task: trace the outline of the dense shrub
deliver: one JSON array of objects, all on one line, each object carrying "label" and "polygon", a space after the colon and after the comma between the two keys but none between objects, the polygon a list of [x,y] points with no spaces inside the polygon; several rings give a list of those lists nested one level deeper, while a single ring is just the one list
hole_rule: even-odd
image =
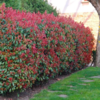
[{"label": "dense shrub", "polygon": [[[25,7],[25,4],[23,4],[23,8],[26,9],[28,11],[37,13],[39,11],[40,13],[44,13],[45,11],[47,11],[47,13],[54,13],[55,16],[57,16],[58,15],[58,11],[56,10],[56,8],[53,7],[53,6],[47,2],[47,0],[28,0],[26,3],[28,5],[28,9],[27,9],[27,7]],[[29,10],[28,10],[29,9]]]},{"label": "dense shrub", "polygon": [[59,74],[60,73],[64,72],[64,71],[69,73],[73,70],[77,70],[84,67],[85,66],[90,62],[93,45],[93,37],[91,33],[89,28],[85,28],[83,24],[74,22],[71,18],[60,17],[60,16],[56,17],[52,14],[48,14],[45,12],[44,14],[36,13],[38,14],[27,12],[29,13],[14,10],[11,8],[5,8],[4,4],[0,9],[0,93],[2,94],[7,92],[7,91],[11,92],[17,89],[21,89],[26,88],[32,86],[32,84],[34,84],[36,80],[41,81],[46,80]]}]

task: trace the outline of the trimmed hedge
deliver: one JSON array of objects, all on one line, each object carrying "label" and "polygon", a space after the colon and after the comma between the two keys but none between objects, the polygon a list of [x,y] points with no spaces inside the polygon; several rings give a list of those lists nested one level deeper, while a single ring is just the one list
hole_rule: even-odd
[{"label": "trimmed hedge", "polygon": [[77,70],[82,68],[87,65],[90,61],[92,52],[94,38],[89,28],[85,28],[83,24],[81,23],[77,23],[70,18],[60,17],[61,16],[56,17],[52,14],[48,14],[45,12],[44,14],[36,13],[38,14],[28,12],[28,13],[22,11],[22,12],[14,10],[11,8],[6,8],[4,3],[0,9],[0,94],[3,94],[7,92],[11,92],[18,89],[23,89],[29,87],[30,87],[37,81],[35,80],[41,81],[49,79],[50,77],[54,77],[59,74],[63,72],[70,72],[73,70]]}]

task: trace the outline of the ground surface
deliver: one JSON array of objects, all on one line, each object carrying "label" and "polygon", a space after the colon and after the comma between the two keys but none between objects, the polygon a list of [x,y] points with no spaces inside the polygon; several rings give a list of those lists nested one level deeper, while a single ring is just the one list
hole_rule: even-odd
[{"label": "ground surface", "polygon": [[46,83],[40,86],[26,89],[25,91],[20,93],[19,91],[17,92],[12,93],[5,95],[7,96],[1,96],[0,94],[0,100],[30,100],[30,98],[32,98],[35,94],[40,92],[42,90],[48,88],[48,86],[60,80],[64,79],[64,78],[69,76],[70,74],[66,75],[62,75],[57,77],[53,79],[51,79]]},{"label": "ground surface", "polygon": [[69,77],[65,78],[62,80],[50,85],[48,88],[43,90],[39,93],[34,96],[33,99],[29,99],[32,100],[100,100],[100,68],[96,67],[91,67],[87,68],[76,73],[71,74]]},{"label": "ground surface", "polygon": [[[17,92],[16,92],[6,95],[6,97],[0,96],[0,100],[66,100],[67,97],[68,100],[91,100],[89,99],[76,99],[78,98],[73,99],[68,99],[70,97],[70,96],[74,98],[75,96],[76,98],[76,94],[73,93],[77,93],[79,92],[83,93],[84,92],[80,91],[82,89],[87,88],[87,90],[86,91],[89,89],[90,90],[93,88],[94,90],[94,86],[93,85],[95,85],[94,83],[92,86],[89,84],[92,83],[93,83],[95,79],[97,79],[96,82],[97,83],[99,82],[100,83],[100,81],[97,80],[100,78],[99,74],[100,76],[100,68],[94,67],[96,68],[92,67],[88,67],[90,68],[86,68],[84,72],[84,70],[73,73],[70,77],[70,75],[66,75],[58,76],[57,78],[53,79],[51,79],[46,83],[41,86],[30,88],[29,88],[25,91],[21,93]],[[90,89],[86,87],[88,87],[91,86],[91,87],[91,89]],[[93,100],[99,100],[97,99],[90,99]],[[81,88],[80,89],[79,91],[77,88]],[[56,84],[51,84],[54,83],[57,82]],[[73,96],[69,94],[74,94]],[[77,95],[79,96],[78,93]],[[34,99],[29,99],[32,98]],[[100,84],[98,85],[100,86]],[[98,88],[100,88],[99,86]],[[40,94],[37,94],[38,93]]]}]

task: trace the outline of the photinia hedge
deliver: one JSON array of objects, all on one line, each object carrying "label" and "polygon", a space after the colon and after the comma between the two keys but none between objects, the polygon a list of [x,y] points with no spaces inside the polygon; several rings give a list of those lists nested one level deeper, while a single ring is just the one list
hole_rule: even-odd
[{"label": "photinia hedge", "polygon": [[49,79],[50,77],[54,77],[59,74],[63,72],[71,72],[72,70],[76,70],[80,69],[84,67],[90,62],[92,51],[94,38],[89,28],[84,27],[83,23],[78,23],[74,21],[69,17],[68,18],[62,17],[60,16],[56,17],[52,14],[47,14],[46,11],[43,15],[38,12],[37,14],[28,12],[28,13],[22,11],[22,12],[14,10],[11,8],[6,8],[4,3],[0,8],[0,94],[3,94],[7,92],[11,92],[18,89],[23,89],[29,87],[31,87],[36,81],[41,82],[41,81]]}]

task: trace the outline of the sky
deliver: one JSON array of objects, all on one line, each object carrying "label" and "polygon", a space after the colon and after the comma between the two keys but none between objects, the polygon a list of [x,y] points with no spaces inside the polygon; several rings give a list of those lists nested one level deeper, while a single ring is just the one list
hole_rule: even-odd
[{"label": "sky", "polygon": [[56,8],[57,8],[57,10],[61,13],[69,13],[82,12],[95,12],[96,11],[94,7],[89,3],[85,3],[81,1],[83,0],[49,0],[47,1],[51,4]]}]

